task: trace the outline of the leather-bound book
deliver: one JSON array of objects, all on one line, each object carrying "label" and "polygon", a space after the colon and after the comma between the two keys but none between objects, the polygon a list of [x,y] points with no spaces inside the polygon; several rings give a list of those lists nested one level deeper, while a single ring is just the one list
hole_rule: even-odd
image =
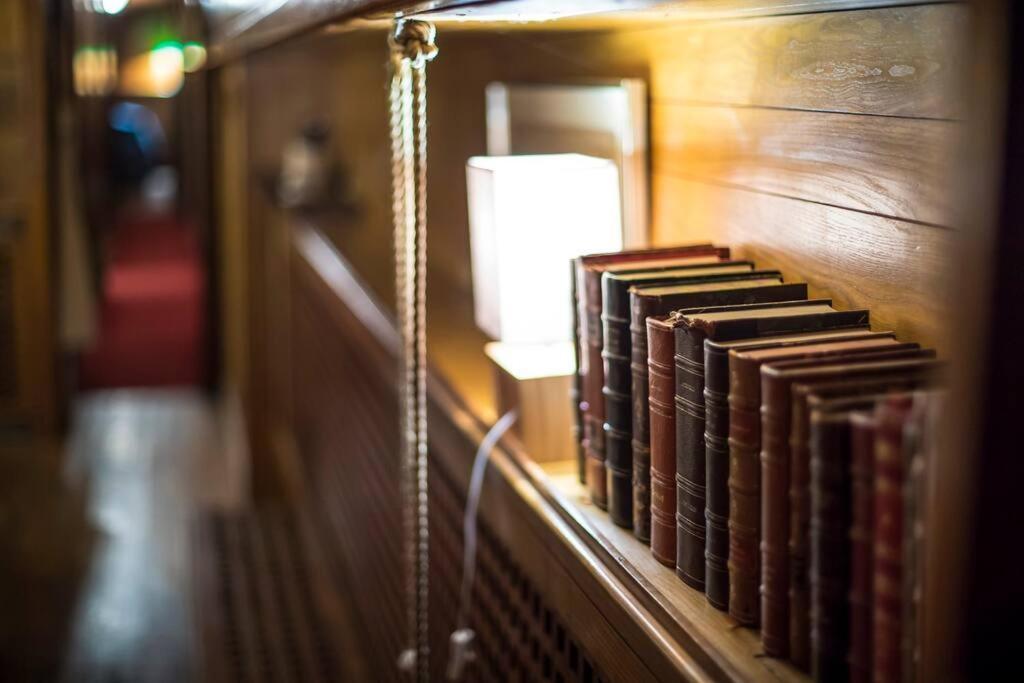
[{"label": "leather-bound book", "polygon": [[[762,640],[768,654],[779,657],[786,654],[787,639],[784,622],[780,623],[777,616],[786,614],[783,609],[772,613],[769,621],[764,611],[765,598],[762,592],[759,610],[757,598],[762,577],[768,569],[763,563],[765,547],[785,549],[788,538],[783,528],[776,531],[784,534],[768,547],[768,534],[776,530],[764,516],[764,504],[770,492],[764,489],[765,477],[772,474],[771,482],[779,482],[782,472],[766,473],[762,453],[766,435],[763,431],[760,369],[763,363],[788,359],[820,359],[867,350],[884,350],[897,343],[888,333],[793,346],[779,346],[748,349],[731,349],[729,355],[730,458],[729,463],[730,515],[730,548],[731,594],[738,602],[734,615],[755,613],[760,615],[762,624]],[[772,596],[787,597],[784,571],[772,573],[774,583],[760,590],[782,590]],[[786,556],[782,554],[781,561],[785,564]]]},{"label": "leather-bound book", "polygon": [[[712,352],[715,388],[726,385],[724,375],[728,374],[728,470],[729,514],[728,529],[729,613],[744,624],[756,624],[761,616],[759,607],[761,516],[761,462],[760,382],[756,371],[743,374],[733,370],[733,357],[739,353],[769,346],[756,340],[746,345],[734,344],[730,349],[717,342],[707,342],[706,346]],[[877,339],[889,337],[888,333],[874,334],[864,328],[869,324],[868,311],[847,311],[815,317],[811,322],[823,330],[831,329],[832,338],[792,340],[802,346],[804,341],[816,344],[831,341]],[[730,356],[727,365],[721,358],[727,351]]]},{"label": "leather-bound book", "polygon": [[922,663],[927,654],[924,650],[925,613],[922,608],[925,573],[925,524],[926,512],[931,502],[928,497],[930,464],[936,456],[937,438],[940,433],[939,422],[942,418],[945,398],[942,390],[916,391],[913,398],[914,406],[904,434],[907,467],[904,500],[905,514],[903,567],[904,571],[902,628],[903,662],[902,678],[907,683],[913,683],[922,679]]},{"label": "leather-bound book", "polygon": [[874,481],[876,429],[877,425],[874,410],[856,413],[851,414],[851,481],[852,511],[850,535],[851,543],[851,561],[849,603],[849,633],[850,643],[848,659],[851,683],[871,683],[873,678],[872,616],[873,595]]},{"label": "leather-bound book", "polygon": [[704,392],[704,340],[709,339],[732,339],[756,336],[775,330],[797,329],[814,324],[815,316],[836,313],[828,300],[807,300],[801,301],[756,304],[677,311],[681,324],[675,328],[676,436],[677,574],[689,585],[703,590],[705,562],[705,513]]},{"label": "leather-bound book", "polygon": [[647,542],[650,538],[650,463],[648,353],[646,319],[651,316],[665,315],[673,310],[704,306],[716,306],[799,300],[806,298],[807,284],[781,284],[782,278],[778,271],[755,271],[732,278],[724,276],[713,281],[696,283],[687,282],[648,287],[634,287],[630,289],[631,327],[632,464],[633,522],[634,535]]},{"label": "leather-bound book", "polygon": [[[814,680],[842,682],[849,679],[847,656],[849,644],[848,594],[850,567],[850,548],[849,535],[851,514],[850,451],[850,410],[819,408],[812,413],[810,432],[811,466],[811,591],[810,620],[812,624],[810,668]],[[855,407],[869,408],[873,403],[861,398]]]},{"label": "leather-bound book", "polygon": [[728,404],[729,382],[728,352],[733,349],[742,350],[780,346],[796,346],[830,341],[892,335],[891,333],[873,332],[862,322],[848,326],[848,320],[836,328],[812,332],[802,332],[728,341],[705,340],[705,458],[706,492],[705,515],[706,519],[705,590],[709,603],[727,611],[729,590],[728,572],[729,520],[729,445],[729,408]]},{"label": "leather-bound book", "polygon": [[854,378],[837,381],[796,383],[791,387],[789,529],[789,620],[790,658],[799,665],[807,661],[811,650],[809,617],[810,585],[807,571],[810,554],[810,491],[809,474],[810,452],[809,436],[811,411],[827,405],[839,410],[847,401],[854,405],[865,396],[878,396],[898,391],[909,391],[924,386],[935,379],[936,368],[926,367],[902,375],[870,379]]},{"label": "leather-bound book", "polygon": [[577,475],[580,483],[586,485],[586,463],[583,442],[583,412],[581,408],[582,387],[580,347],[579,343],[581,332],[580,328],[581,322],[579,307],[577,272],[578,259],[571,259],[570,264],[570,288],[573,340],[574,370],[570,392],[573,418],[572,430],[577,464]]},{"label": "leather-bound book", "polygon": [[912,397],[905,395],[895,395],[881,402],[876,409],[875,475],[874,480],[874,524],[872,636],[873,680],[877,683],[897,683],[902,679],[903,556],[904,517],[903,500],[906,467],[904,460],[903,434],[912,406]]},{"label": "leather-bound book", "polygon": [[632,375],[630,367],[632,352],[632,337],[630,331],[630,291],[637,286],[665,284],[693,284],[738,279],[757,281],[772,280],[775,284],[782,278],[777,271],[755,272],[750,261],[711,263],[676,268],[603,274],[602,279],[603,312],[601,317],[604,339],[603,343],[604,383],[602,390],[605,402],[605,462],[607,482],[608,511],[614,523],[629,529],[633,525],[632,503]]},{"label": "leather-bound book", "polygon": [[[778,656],[789,654],[789,611],[791,562],[789,541],[790,509],[790,442],[792,385],[799,383],[822,382],[858,378],[872,378],[902,374],[936,366],[933,352],[921,350],[910,344],[833,357],[778,361],[760,364],[762,435],[761,458],[762,494],[761,587],[762,643],[768,653]],[[795,574],[799,580],[806,575],[806,558],[798,558]],[[806,656],[793,663],[806,667]]]},{"label": "leather-bound book", "polygon": [[582,256],[573,261],[579,322],[575,341],[579,352],[578,372],[580,389],[579,408],[582,424],[582,445],[585,457],[585,480],[595,504],[602,508],[606,507],[604,459],[604,400],[601,392],[604,381],[601,355],[603,340],[600,317],[602,309],[601,290],[601,276],[605,271],[621,272],[653,267],[669,267],[690,264],[711,263],[727,259],[729,255],[728,248],[715,247],[709,244],[695,245]]},{"label": "leather-bound book", "polygon": [[[865,442],[863,420],[879,401],[891,394],[918,386],[930,380],[929,373],[896,378],[867,381],[856,380],[820,385],[795,384],[793,393],[808,392],[810,468],[810,652],[811,672],[816,680],[848,680],[866,683],[871,680],[869,658],[860,653],[870,650],[870,618],[867,612],[855,617],[855,609],[864,603],[864,584],[870,585],[870,530],[865,533],[862,522],[864,511],[855,498],[856,487],[864,485],[862,459],[873,457],[874,430]],[[861,632],[860,642],[855,642],[854,632],[857,627]],[[865,556],[868,560],[866,572],[861,569]],[[859,570],[863,578],[858,585],[855,577]],[[861,559],[857,558],[858,547],[867,546],[861,550]],[[852,390],[862,393],[844,395]]]},{"label": "leather-bound book", "polygon": [[676,567],[676,482],[675,416],[674,397],[675,393],[674,330],[680,319],[674,316],[647,317],[648,337],[649,396],[649,427],[651,460],[650,473],[651,499],[651,554],[665,566]]}]

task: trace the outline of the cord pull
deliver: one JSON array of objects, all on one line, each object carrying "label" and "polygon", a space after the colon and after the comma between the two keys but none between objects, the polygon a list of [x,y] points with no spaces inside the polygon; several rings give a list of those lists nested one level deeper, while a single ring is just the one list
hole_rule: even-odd
[{"label": "cord pull", "polygon": [[448,681],[456,682],[462,680],[468,666],[477,658],[474,646],[476,636],[474,630],[467,628],[462,628],[453,632],[450,637],[450,648],[448,665],[446,675]]}]

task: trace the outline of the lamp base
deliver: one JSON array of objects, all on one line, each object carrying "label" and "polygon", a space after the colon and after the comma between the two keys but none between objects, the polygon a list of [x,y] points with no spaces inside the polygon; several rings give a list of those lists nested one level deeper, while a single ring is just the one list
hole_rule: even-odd
[{"label": "lamp base", "polygon": [[493,342],[485,345],[485,352],[495,368],[498,410],[499,416],[512,409],[518,410],[519,417],[512,429],[536,462],[548,462],[572,459],[574,451],[572,428],[572,410],[570,394],[575,366],[571,342],[537,345]]}]

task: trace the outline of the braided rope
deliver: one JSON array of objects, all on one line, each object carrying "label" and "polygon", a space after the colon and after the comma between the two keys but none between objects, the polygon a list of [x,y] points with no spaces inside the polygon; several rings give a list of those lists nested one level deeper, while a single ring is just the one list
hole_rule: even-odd
[{"label": "braided rope", "polygon": [[432,24],[411,20],[398,20],[389,39],[392,69],[390,108],[397,308],[403,348],[400,364],[400,382],[403,519],[405,533],[406,565],[405,588],[408,602],[407,624],[410,647],[402,653],[398,665],[421,681],[429,681],[429,622],[428,618],[429,536],[427,414],[426,407],[426,293],[427,155],[426,64],[438,54],[434,39],[436,32]]}]

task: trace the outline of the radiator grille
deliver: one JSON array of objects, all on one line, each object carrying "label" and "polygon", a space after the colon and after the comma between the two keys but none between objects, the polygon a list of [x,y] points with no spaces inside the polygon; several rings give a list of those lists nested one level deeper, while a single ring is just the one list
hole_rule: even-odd
[{"label": "radiator grille", "polygon": [[[352,597],[368,667],[376,681],[396,680],[395,656],[405,644],[402,588],[401,513],[399,492],[398,425],[395,377],[371,350],[361,347],[355,321],[338,315],[337,301],[316,299],[325,292],[301,276],[296,278],[293,298],[295,430],[309,484],[316,502],[316,516],[328,530],[325,544],[334,556],[339,579]],[[470,621],[477,634],[478,660],[471,666],[468,681],[540,681],[597,683],[602,679],[572,633],[517,562],[515,552],[503,545],[485,524],[481,524],[478,548],[478,569]],[[443,470],[440,464],[453,458],[432,457],[430,470],[431,504],[430,608],[432,680],[444,680],[449,638],[455,624],[462,565],[462,520],[465,496],[455,482],[462,478]]]}]

